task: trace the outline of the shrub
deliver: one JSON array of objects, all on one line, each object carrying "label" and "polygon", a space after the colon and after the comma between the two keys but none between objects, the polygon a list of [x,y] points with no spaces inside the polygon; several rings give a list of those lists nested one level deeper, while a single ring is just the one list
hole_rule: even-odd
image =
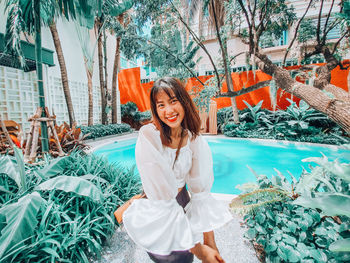
[{"label": "shrub", "polygon": [[24,165],[20,150],[15,149],[16,161],[8,156],[0,156],[0,167],[2,172],[0,176],[0,201],[1,205],[0,212],[1,231],[0,238],[0,262],[89,262],[88,257],[99,255],[102,245],[106,238],[114,232],[116,222],[112,213],[118,206],[141,190],[140,180],[133,170],[127,170],[120,166],[115,167],[102,158],[91,155],[86,155],[80,152],[74,152],[69,156],[52,160],[39,168]]},{"label": "shrub", "polygon": [[122,134],[123,133],[129,132],[131,131],[131,127],[127,124],[110,124],[106,125],[100,124],[96,124],[98,125],[86,126],[80,126],[80,128],[82,132],[86,137],[87,135],[86,139],[92,139],[110,135]]},{"label": "shrub", "polygon": [[[305,102],[301,101],[298,107],[295,102],[290,100],[291,104],[285,111],[281,110],[274,112],[269,111],[265,109],[261,109],[262,101],[255,106],[251,106],[246,102],[248,108],[240,111],[240,119],[241,123],[238,125],[232,123],[232,113],[229,108],[219,109],[220,123],[218,120],[218,127],[226,136],[233,137],[252,138],[273,139],[297,141],[332,144],[339,145],[350,142],[350,140],[340,135],[342,132],[339,126],[321,113],[309,107]],[[229,116],[224,118],[223,116]]]},{"label": "shrub", "polygon": [[127,102],[126,104],[122,104],[121,107],[121,111],[122,121],[128,124],[133,128],[138,130],[144,123],[150,120],[151,120],[151,113],[150,111],[140,112],[137,106],[134,102]]},{"label": "shrub", "polygon": [[309,158],[302,161],[315,162],[320,165],[312,168],[311,172],[304,171],[298,182],[292,175],[293,183],[288,182],[280,172],[270,179],[263,175],[256,175],[258,183],[254,186],[250,184],[239,188],[249,190],[232,201],[231,207],[234,211],[244,213],[244,219],[248,229],[245,235],[247,238],[263,247],[266,254],[266,262],[346,262],[350,261],[350,189],[349,185],[350,179],[350,163],[329,162],[327,157],[321,158]]}]

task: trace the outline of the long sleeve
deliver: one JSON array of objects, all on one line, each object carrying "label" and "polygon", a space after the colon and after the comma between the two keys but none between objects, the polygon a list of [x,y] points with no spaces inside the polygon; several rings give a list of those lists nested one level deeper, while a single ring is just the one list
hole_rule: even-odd
[{"label": "long sleeve", "polygon": [[214,180],[213,171],[213,164],[211,151],[207,143],[202,136],[199,136],[191,142],[190,147],[193,154],[192,161],[192,167],[187,177],[186,182],[191,195],[191,200],[185,208],[187,217],[189,220],[193,234],[208,232],[224,225],[232,219],[231,213],[228,210],[222,203],[213,198],[210,192]]},{"label": "long sleeve", "polygon": [[147,251],[162,255],[167,255],[176,250],[187,250],[193,247],[197,241],[194,239],[189,221],[185,215],[184,211],[180,205],[176,202],[177,189],[175,176],[171,167],[164,157],[163,152],[163,146],[161,142],[159,133],[152,124],[141,127],[135,149],[136,162],[147,199],[135,200],[125,212],[123,216],[123,220],[125,228],[134,242],[142,247]]}]

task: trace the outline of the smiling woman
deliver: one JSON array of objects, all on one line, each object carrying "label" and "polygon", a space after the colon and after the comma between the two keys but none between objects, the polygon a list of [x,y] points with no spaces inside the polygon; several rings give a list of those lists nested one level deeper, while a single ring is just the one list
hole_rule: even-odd
[{"label": "smiling woman", "polygon": [[[213,230],[222,226],[233,218],[227,208],[213,198],[210,193],[213,182],[213,164],[211,152],[207,143],[199,133],[200,125],[200,120],[193,102],[183,86],[176,78],[164,78],[155,82],[150,95],[153,123],[143,126],[140,130],[135,149],[136,162],[147,199],[134,200],[123,216],[124,225],[129,235],[135,242],[146,250],[153,261],[161,263],[177,262],[188,263],[193,262],[193,254],[204,262],[215,263],[225,262],[220,255],[215,242]],[[191,199],[187,189],[191,194]]]}]

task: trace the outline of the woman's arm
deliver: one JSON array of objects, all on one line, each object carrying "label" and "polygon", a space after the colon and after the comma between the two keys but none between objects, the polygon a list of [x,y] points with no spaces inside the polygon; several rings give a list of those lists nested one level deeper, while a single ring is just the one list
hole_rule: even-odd
[{"label": "woman's arm", "polygon": [[219,252],[217,247],[216,244],[214,236],[214,232],[212,231],[208,232],[204,232],[203,235],[203,240],[204,245],[206,245],[210,247],[218,252]]},{"label": "woman's arm", "polygon": [[194,254],[198,259],[202,260],[203,263],[225,263],[225,262],[220,255],[216,250],[212,248],[207,245],[199,243],[197,243],[191,250],[190,248],[190,252]]}]

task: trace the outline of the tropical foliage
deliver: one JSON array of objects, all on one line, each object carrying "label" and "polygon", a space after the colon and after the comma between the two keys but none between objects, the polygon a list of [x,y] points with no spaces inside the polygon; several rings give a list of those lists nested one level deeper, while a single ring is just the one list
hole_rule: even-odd
[{"label": "tropical foliage", "polygon": [[290,100],[291,105],[285,110],[270,111],[261,108],[262,101],[253,107],[246,102],[247,108],[241,111],[240,116],[240,124],[238,125],[232,122],[232,115],[228,107],[218,110],[218,130],[222,132],[227,136],[233,137],[254,138],[274,139],[285,140],[300,141],[318,143],[335,144],[340,145],[350,141],[348,137],[342,136],[342,130],[338,125],[323,114],[309,107],[303,100],[298,104]]},{"label": "tropical foliage", "polygon": [[79,126],[86,139],[93,139],[105,136],[121,134],[130,132],[131,130],[130,126],[127,124],[110,124],[106,125],[100,124],[95,124],[97,125],[87,126]]},{"label": "tropical foliage", "polygon": [[105,159],[91,155],[86,155],[81,152],[76,151],[69,156],[48,161],[38,167],[24,165],[21,150],[15,149],[16,158],[8,156],[0,156],[0,205],[0,262],[89,262],[88,257],[100,255],[101,246],[108,236],[114,231],[115,223],[113,213],[117,207],[132,196],[140,192],[140,182],[133,169],[127,170],[120,166],[109,164]]},{"label": "tropical foliage", "polygon": [[133,128],[138,130],[144,123],[151,120],[151,113],[150,111],[140,112],[137,106],[134,102],[127,102],[126,104],[122,104],[121,107],[121,111],[122,121],[128,124]]},{"label": "tropical foliage", "polygon": [[245,214],[244,219],[248,229],[246,237],[264,248],[266,256],[266,262],[280,262],[281,258],[285,262],[348,262],[350,258],[350,212],[350,190],[349,186],[350,178],[350,162],[329,161],[326,157],[321,158],[309,158],[302,161],[317,163],[319,166],[312,167],[310,172],[304,171],[298,181],[292,176],[292,184],[279,172],[270,179],[264,175],[256,175],[258,184],[247,184],[239,188],[247,191],[234,200],[231,205],[233,211]]}]

